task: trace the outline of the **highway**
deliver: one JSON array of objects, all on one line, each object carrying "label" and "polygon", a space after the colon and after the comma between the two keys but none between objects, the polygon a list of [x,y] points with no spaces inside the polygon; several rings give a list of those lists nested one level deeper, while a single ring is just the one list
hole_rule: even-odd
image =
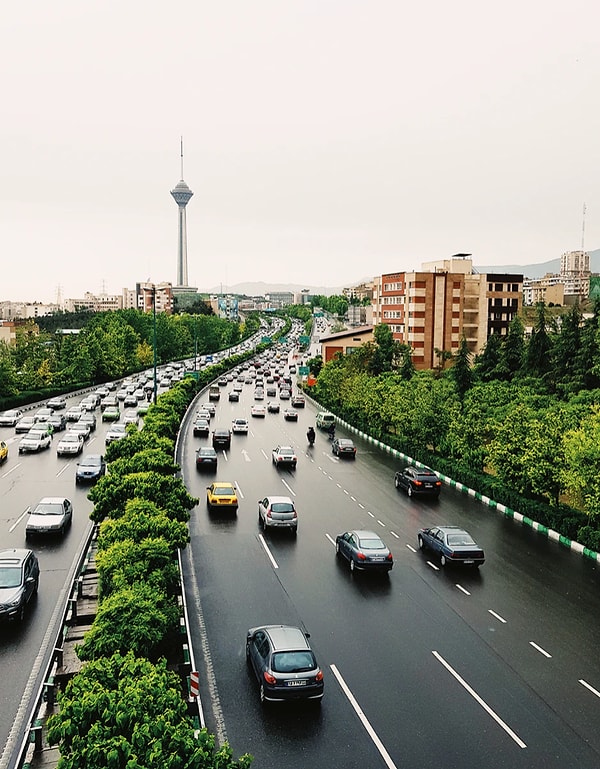
[{"label": "highway", "polygon": [[[76,458],[57,457],[55,447],[63,432],[55,433],[51,448],[38,454],[18,454],[18,445],[22,435],[16,435],[13,427],[0,427],[0,439],[9,443],[9,458],[0,468],[0,548],[32,548],[37,554],[40,565],[40,580],[38,596],[31,600],[24,624],[12,623],[0,626],[0,666],[3,682],[0,692],[0,747],[4,746],[9,735],[21,725],[21,719],[27,713],[30,696],[36,693],[46,668],[42,663],[50,657],[66,595],[70,585],[70,576],[73,563],[81,551],[91,524],[89,517],[94,505],[87,499],[88,488],[75,484]],[[25,539],[26,510],[45,496],[65,496],[73,501],[74,511],[72,527],[65,537]],[[104,453],[104,434],[109,426],[101,424],[99,408],[97,412],[98,427],[86,442],[83,453]],[[75,403],[81,397],[71,397],[67,405]]]},{"label": "highway", "polygon": [[[309,450],[304,433],[316,414],[309,402],[296,423],[284,421],[282,413],[250,418],[254,386],[245,383],[240,402],[230,404],[224,387],[211,428],[229,426],[234,417],[247,416],[251,428],[249,436],[233,435],[231,451],[221,452],[216,477],[197,473],[194,450],[207,440],[193,437],[189,420],[183,423],[178,459],[189,491],[201,499],[190,520],[191,542],[184,555],[187,596],[207,726],[221,739],[229,739],[235,754],[253,753],[256,767],[470,767],[531,767],[589,769],[600,766],[600,665],[596,651],[599,626],[599,577],[596,565],[446,486],[439,501],[410,499],[393,487],[395,460],[359,440],[356,462],[333,458],[326,435],[318,431],[315,446]],[[47,495],[67,495],[75,504],[74,525],[64,540],[32,540],[41,565],[40,592],[23,625],[1,627],[0,654],[3,676],[0,713],[0,744],[4,744],[26,709],[28,694],[36,688],[60,600],[69,582],[69,573],[89,526],[87,488],[74,485],[75,460],[58,459],[54,449],[37,456],[19,456],[13,428],[0,428],[0,438],[10,441],[10,458],[0,469],[1,547],[25,547],[25,509]],[[260,705],[257,684],[245,665],[245,630],[260,623],[289,623],[306,628],[325,675],[325,694],[321,707]],[[487,552],[481,570],[441,569],[437,561],[417,550],[418,527],[452,522],[466,527]],[[394,552],[395,566],[388,578],[353,573],[335,558],[334,536],[352,527],[377,530]],[[300,513],[298,537],[260,531],[256,501],[270,492],[292,496]],[[236,518],[207,514],[204,487],[214,479],[236,482],[241,504]],[[275,469],[270,452],[278,443],[291,443],[300,457],[296,471]],[[102,453],[107,426],[100,423],[83,451]]]},{"label": "highway", "polygon": [[[192,436],[189,423],[183,425],[180,460],[188,489],[201,500],[190,521],[191,542],[184,559],[195,650],[201,659],[201,690],[209,729],[232,744],[235,755],[250,751],[257,767],[462,767],[600,767],[600,665],[596,651],[599,623],[599,575],[595,565],[452,489],[444,488],[439,501],[411,500],[393,486],[396,461],[359,440],[357,461],[340,461],[331,455],[329,439],[319,431],[314,449],[308,448],[304,434],[315,413],[311,404],[301,411],[298,423],[284,421],[282,414],[252,419],[253,385],[245,384],[240,403],[229,403],[224,390],[211,427],[227,427],[235,416],[249,417],[251,430],[248,436],[233,435],[231,451],[221,453],[216,477],[198,474],[194,465],[195,448],[207,441]],[[287,623],[305,627],[326,677],[325,695],[321,707],[260,705],[257,684],[245,665],[245,630],[261,623]],[[487,561],[480,570],[446,568],[418,550],[416,533],[420,526],[454,522],[467,528],[485,549]],[[350,528],[369,528],[378,532],[394,552],[396,564],[388,579],[351,572],[335,558],[334,536]],[[262,534],[257,517],[257,500],[269,493],[292,496],[299,511],[298,539],[279,532]],[[206,513],[204,487],[214,479],[237,483],[241,504],[236,518]],[[294,445],[299,456],[297,470],[277,470],[271,463],[271,449],[279,443]]]}]

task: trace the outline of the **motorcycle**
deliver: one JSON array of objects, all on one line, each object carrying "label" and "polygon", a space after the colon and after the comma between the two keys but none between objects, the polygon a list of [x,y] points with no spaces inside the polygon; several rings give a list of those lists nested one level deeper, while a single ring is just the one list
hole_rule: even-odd
[{"label": "motorcycle", "polygon": [[311,447],[314,445],[316,435],[314,429],[310,428],[307,432],[307,438],[308,442]]}]

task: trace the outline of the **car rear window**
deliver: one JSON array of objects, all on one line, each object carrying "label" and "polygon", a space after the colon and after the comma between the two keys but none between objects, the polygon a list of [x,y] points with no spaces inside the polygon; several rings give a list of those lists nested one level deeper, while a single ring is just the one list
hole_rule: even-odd
[{"label": "car rear window", "polygon": [[233,487],[217,487],[213,489],[213,495],[219,495],[230,496],[235,495],[235,491]]},{"label": "car rear window", "polygon": [[316,661],[312,652],[308,650],[306,651],[297,651],[279,652],[274,654],[272,660],[272,671],[282,673],[293,673],[312,670],[316,667]]},{"label": "car rear window", "polygon": [[381,540],[377,539],[360,539],[360,545],[362,548],[374,550],[377,549],[383,549],[386,547]]},{"label": "car rear window", "polygon": [[287,503],[273,503],[271,507],[272,512],[282,513],[289,512],[293,512],[294,508],[293,504]]},{"label": "car rear window", "polygon": [[448,536],[448,546],[474,546],[476,543],[469,535],[463,534],[461,535],[452,535]]}]

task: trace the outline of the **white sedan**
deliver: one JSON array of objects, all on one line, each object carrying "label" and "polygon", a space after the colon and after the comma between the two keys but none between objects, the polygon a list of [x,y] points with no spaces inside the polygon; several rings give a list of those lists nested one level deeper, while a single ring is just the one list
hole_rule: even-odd
[{"label": "white sedan", "polygon": [[232,421],[232,432],[240,434],[248,434],[249,429],[248,420],[243,418],[239,418]]},{"label": "white sedan", "polygon": [[266,407],[263,405],[253,405],[251,409],[251,416],[254,417],[265,417],[266,415]]},{"label": "white sedan", "polygon": [[19,453],[32,452],[37,452],[49,448],[51,444],[51,436],[47,430],[42,430],[33,428],[22,438],[19,444]]},{"label": "white sedan", "polygon": [[57,445],[57,456],[61,456],[80,455],[84,447],[84,434],[73,431],[69,431],[61,438]]}]

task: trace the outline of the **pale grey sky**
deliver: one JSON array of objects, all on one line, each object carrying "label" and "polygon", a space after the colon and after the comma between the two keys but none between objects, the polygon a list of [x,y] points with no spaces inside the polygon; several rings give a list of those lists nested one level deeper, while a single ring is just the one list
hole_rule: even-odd
[{"label": "pale grey sky", "polygon": [[419,269],[422,262],[470,251],[479,265],[543,262],[582,245],[582,204],[587,203],[585,248],[600,248],[600,4],[595,0],[506,0],[500,4],[476,0],[238,0],[159,2],[152,0],[55,0],[51,2],[5,3],[0,26],[1,115],[0,126],[0,299],[55,301],[59,285],[63,297],[81,297],[85,291],[115,293],[139,280],[176,281],[177,207],[169,193],[180,178],[179,139],[184,134],[185,180],[195,193],[187,208],[189,282],[203,289],[251,280],[339,286],[390,270]]}]

